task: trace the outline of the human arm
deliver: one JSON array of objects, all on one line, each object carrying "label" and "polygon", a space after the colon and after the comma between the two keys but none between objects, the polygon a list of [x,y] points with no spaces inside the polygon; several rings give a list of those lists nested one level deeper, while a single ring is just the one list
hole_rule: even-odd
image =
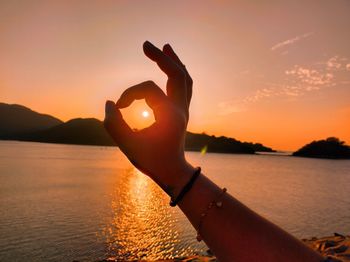
[{"label": "human arm", "polygon": [[[278,261],[293,262],[297,261],[302,262],[313,261],[318,262],[322,261],[322,257],[317,253],[306,246],[300,241],[283,230],[259,215],[230,195],[226,193],[220,200],[223,205],[219,208],[214,206],[203,220],[203,224],[199,233],[203,239],[220,261]],[[217,199],[222,193],[222,189],[215,184],[202,174],[192,188],[178,205],[188,218],[194,227],[197,229],[203,212],[211,201]]]},{"label": "human arm", "polygon": [[[173,199],[177,196],[190,179],[195,170],[191,164],[186,161],[184,153],[184,146],[185,134],[189,116],[189,107],[192,94],[192,80],[185,67],[169,45],[165,45],[162,51],[148,42],[144,43],[144,52],[151,60],[155,61],[163,72],[168,75],[167,95],[154,83],[150,81],[145,82],[127,89],[116,103],[110,101],[106,102],[106,113],[105,124],[106,128],[119,147],[134,165],[142,172],[150,177]],[[211,208],[204,219],[199,233],[203,239],[220,261],[322,261],[322,257],[299,241],[275,225],[260,216],[226,193],[222,195],[222,206],[218,208]],[[195,182],[192,188],[178,204],[181,209],[195,228],[198,229],[202,214],[210,202],[218,198],[223,191],[202,173]],[[119,109],[129,106],[136,99],[144,99],[154,112],[156,122],[149,127],[138,131],[133,131],[123,119]]]}]

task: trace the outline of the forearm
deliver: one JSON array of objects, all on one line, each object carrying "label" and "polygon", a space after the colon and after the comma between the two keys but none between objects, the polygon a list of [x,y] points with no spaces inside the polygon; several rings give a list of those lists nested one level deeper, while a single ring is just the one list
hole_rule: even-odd
[{"label": "forearm", "polygon": [[[275,225],[260,216],[245,206],[226,192],[220,200],[223,206],[219,207],[215,206],[208,211],[204,219],[202,219],[202,225],[199,233],[203,239],[220,261],[311,261],[319,262],[323,260],[319,254],[310,249],[301,242]],[[200,175],[192,188],[178,204],[181,209],[197,231],[201,219],[201,215],[206,209],[209,203],[218,198],[222,193],[222,189],[217,186],[204,175]]]}]

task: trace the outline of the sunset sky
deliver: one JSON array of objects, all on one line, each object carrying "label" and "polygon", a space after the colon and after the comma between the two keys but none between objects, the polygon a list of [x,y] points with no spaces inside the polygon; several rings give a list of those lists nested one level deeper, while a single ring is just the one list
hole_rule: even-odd
[{"label": "sunset sky", "polygon": [[102,120],[104,116],[104,103],[106,99],[117,100],[124,89],[140,82],[151,79],[164,88],[166,78],[153,62],[145,57],[142,50],[143,41],[148,40],[160,47],[169,42],[178,53],[194,79],[194,90],[189,127],[189,131],[228,136],[245,141],[260,142],[275,149],[294,150],[313,140],[336,136],[350,144],[350,1],[345,0],[323,1],[259,1],[121,1],[8,1],[0,0],[0,102],[22,104],[36,111],[53,115],[65,121],[77,117],[95,117]]}]

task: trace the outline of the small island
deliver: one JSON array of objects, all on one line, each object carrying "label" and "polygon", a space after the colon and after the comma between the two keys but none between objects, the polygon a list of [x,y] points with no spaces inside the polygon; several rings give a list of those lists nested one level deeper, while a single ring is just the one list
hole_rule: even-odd
[{"label": "small island", "polygon": [[350,146],[346,145],[344,141],[342,141],[335,137],[330,137],[324,140],[314,141],[304,146],[295,152],[294,151],[293,156],[307,157],[316,158],[339,159],[350,159]]}]

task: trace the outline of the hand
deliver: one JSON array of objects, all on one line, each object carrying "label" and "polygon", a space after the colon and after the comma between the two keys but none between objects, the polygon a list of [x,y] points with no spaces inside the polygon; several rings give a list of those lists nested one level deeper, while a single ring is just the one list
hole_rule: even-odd
[{"label": "hand", "polygon": [[[186,129],[189,118],[189,107],[192,94],[192,80],[185,67],[182,63],[169,44],[165,45],[162,51],[146,40],[143,46],[143,49],[146,56],[157,63],[159,67],[168,77],[166,89],[167,95],[152,81],[147,81],[129,88],[125,90],[115,105],[112,101],[106,101],[106,114],[104,122],[106,129],[122,151],[128,158],[140,171],[149,176],[157,183],[171,196],[176,196],[184,185],[188,182],[189,178],[194,172],[194,168],[186,162],[184,154],[184,145]],[[134,100],[144,99],[154,113],[155,119],[155,123],[144,129],[137,131],[133,131],[123,119],[119,109],[128,107]]]}]

